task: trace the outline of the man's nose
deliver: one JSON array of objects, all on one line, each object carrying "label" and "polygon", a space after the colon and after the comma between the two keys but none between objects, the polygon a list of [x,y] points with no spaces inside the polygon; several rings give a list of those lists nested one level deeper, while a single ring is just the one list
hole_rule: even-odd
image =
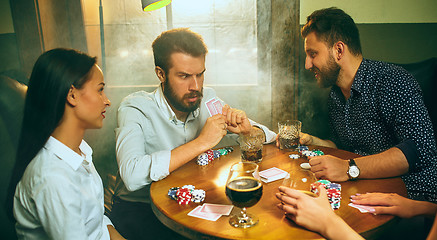
[{"label": "man's nose", "polygon": [[200,80],[198,76],[194,75],[193,74],[192,79],[190,86],[190,90],[194,90],[198,91],[200,88]]},{"label": "man's nose", "polygon": [[313,67],[312,60],[312,59],[307,56],[305,60],[305,69],[307,69],[307,70],[312,68]]}]

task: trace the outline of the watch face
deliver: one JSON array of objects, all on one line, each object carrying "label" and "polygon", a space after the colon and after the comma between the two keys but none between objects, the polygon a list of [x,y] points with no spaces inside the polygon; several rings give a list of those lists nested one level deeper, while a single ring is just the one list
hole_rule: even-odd
[{"label": "watch face", "polygon": [[354,166],[351,166],[349,169],[349,175],[353,178],[354,178],[358,177],[359,173],[360,173],[358,167]]}]

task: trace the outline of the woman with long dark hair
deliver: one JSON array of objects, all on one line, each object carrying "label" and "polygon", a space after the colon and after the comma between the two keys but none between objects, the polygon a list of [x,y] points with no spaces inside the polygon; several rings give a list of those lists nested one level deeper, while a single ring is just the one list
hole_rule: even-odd
[{"label": "woman with long dark hair", "polygon": [[92,162],[92,150],[83,139],[86,129],[93,129],[102,127],[106,107],[111,105],[103,90],[105,85],[102,72],[96,63],[96,59],[72,49],[53,49],[42,54],[35,63],[30,79],[25,102],[23,121],[16,159],[9,188],[8,199],[16,221],[16,230],[19,239],[107,239],[115,237],[121,237],[112,226],[111,222],[104,214],[103,184]]}]

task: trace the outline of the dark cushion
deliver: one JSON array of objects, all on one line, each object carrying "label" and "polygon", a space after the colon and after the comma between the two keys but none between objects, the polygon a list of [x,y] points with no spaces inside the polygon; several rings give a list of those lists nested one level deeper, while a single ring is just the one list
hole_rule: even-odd
[{"label": "dark cushion", "polygon": [[15,160],[16,150],[18,143],[22,120],[25,96],[27,90],[27,86],[17,81],[5,76],[0,75],[0,80],[0,171],[0,231],[4,239],[16,239],[15,231],[13,222],[9,220],[4,210],[6,195],[11,175],[12,170]]}]

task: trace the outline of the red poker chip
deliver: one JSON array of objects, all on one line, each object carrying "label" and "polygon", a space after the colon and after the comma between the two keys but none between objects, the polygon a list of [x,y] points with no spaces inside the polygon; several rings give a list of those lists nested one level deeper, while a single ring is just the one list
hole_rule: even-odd
[{"label": "red poker chip", "polygon": [[205,152],[206,154],[207,152],[208,160],[210,162],[214,160],[214,155],[213,150],[210,149]]}]

